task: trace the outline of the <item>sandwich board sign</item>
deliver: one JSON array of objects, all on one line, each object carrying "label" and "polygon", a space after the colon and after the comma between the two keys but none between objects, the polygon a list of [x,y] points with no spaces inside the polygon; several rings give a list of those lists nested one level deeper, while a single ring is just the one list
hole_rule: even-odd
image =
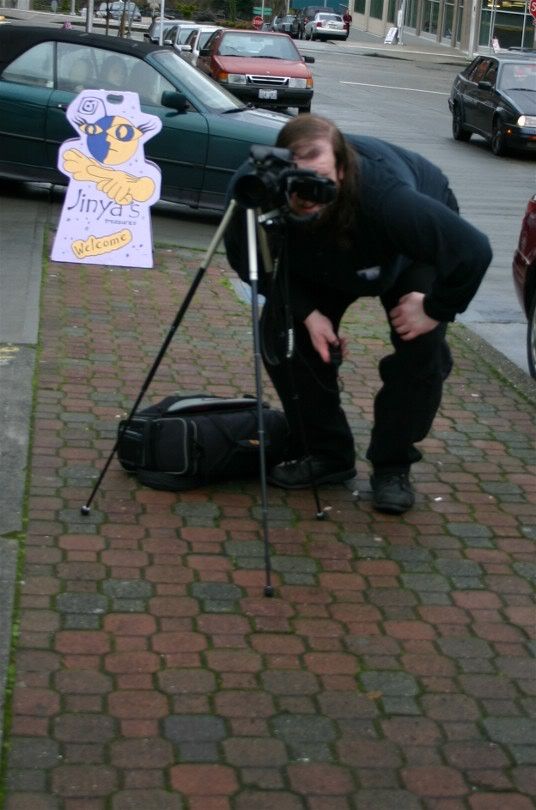
[{"label": "sandwich board sign", "polygon": [[52,248],[51,259],[60,262],[95,263],[134,267],[153,267],[150,207],[160,198],[161,176],[159,167],[144,157],[144,143],[160,131],[162,124],[159,117],[142,113],[136,92],[111,93],[105,90],[81,90],[68,107],[66,116],[79,137],[65,141],[59,149],[58,168],[69,180],[57,231]]}]

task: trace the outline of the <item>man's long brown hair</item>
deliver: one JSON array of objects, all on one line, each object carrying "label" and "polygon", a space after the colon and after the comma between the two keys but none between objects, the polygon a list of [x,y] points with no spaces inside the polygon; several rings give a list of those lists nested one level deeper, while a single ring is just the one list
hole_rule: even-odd
[{"label": "man's long brown hair", "polygon": [[342,175],[336,200],[326,208],[318,223],[335,230],[337,242],[346,247],[352,243],[356,220],[358,199],[358,165],[355,152],[335,124],[328,119],[310,114],[300,114],[285,125],[278,136],[275,146],[292,150],[300,143],[316,140],[327,140],[331,143],[335,157],[337,171]]}]

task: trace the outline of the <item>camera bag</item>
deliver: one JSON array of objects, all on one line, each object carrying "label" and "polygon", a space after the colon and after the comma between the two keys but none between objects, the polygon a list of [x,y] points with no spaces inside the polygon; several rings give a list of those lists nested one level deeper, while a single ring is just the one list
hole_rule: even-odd
[{"label": "camera bag", "polygon": [[[118,430],[118,458],[123,468],[130,473],[135,473],[141,483],[159,490],[182,491],[198,487],[216,480],[241,478],[256,475],[259,469],[259,446],[257,416],[257,401],[254,397],[226,398],[203,395],[178,396],[171,395],[154,405],[140,411],[135,415],[125,429],[126,419],[120,422]],[[285,457],[288,435],[287,421],[283,413],[263,403],[266,462],[271,465],[281,462]]]}]

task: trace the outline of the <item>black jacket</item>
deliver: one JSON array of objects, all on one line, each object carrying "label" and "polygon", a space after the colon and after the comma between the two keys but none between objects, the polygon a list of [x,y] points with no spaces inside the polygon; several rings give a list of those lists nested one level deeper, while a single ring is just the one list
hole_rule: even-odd
[{"label": "black jacket", "polygon": [[[424,306],[427,315],[439,321],[453,321],[457,313],[464,311],[475,294],[492,257],[489,239],[460,216],[457,204],[446,177],[436,166],[418,154],[372,137],[346,136],[357,153],[359,170],[359,197],[356,201],[355,236],[353,249],[341,249],[326,235],[289,224],[287,228],[288,260],[292,309],[296,318],[303,321],[314,308],[322,311],[322,301],[336,289],[350,298],[365,295],[379,295],[387,290],[405,267],[416,261],[431,265],[436,275],[431,293],[425,297]],[[248,281],[247,246],[243,211],[232,222],[224,238],[229,262],[243,280]],[[259,290],[266,292],[261,273]]]}]

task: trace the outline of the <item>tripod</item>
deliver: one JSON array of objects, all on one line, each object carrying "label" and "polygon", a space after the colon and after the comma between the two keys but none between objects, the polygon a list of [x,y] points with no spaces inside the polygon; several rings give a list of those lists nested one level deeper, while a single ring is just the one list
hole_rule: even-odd
[{"label": "tripod", "polygon": [[[259,322],[257,237],[266,239],[266,233],[257,230],[258,224],[256,208],[247,208],[246,212],[249,277],[251,288],[251,300],[254,364],[256,396],[257,425],[259,442],[261,505],[265,573],[264,596],[272,597],[274,592],[271,580],[271,565],[268,530],[267,484],[266,473],[266,438],[264,424],[262,389],[261,345]],[[89,515],[92,502],[97,493],[123,437],[134,417],[181,322],[210,263],[228,227],[237,204],[232,198],[211,241],[204,257],[191,285],[170,327],[158,353],[142,385],[139,393],[120,431],[97,480],[86,502],[80,509],[82,515]],[[311,480],[317,507],[316,519],[325,519],[325,514],[320,505],[316,484],[311,476]],[[261,242],[261,249],[265,256],[267,247],[266,242]]]}]

